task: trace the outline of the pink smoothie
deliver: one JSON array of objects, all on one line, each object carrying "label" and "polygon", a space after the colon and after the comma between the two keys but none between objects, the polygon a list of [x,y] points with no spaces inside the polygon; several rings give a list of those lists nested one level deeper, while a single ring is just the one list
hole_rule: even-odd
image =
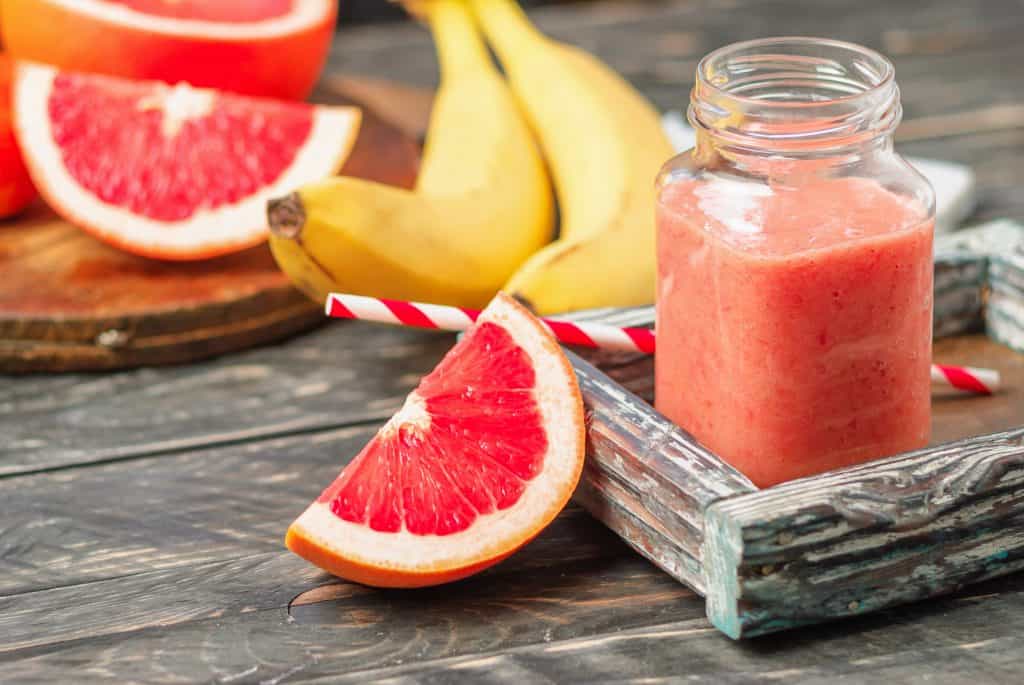
[{"label": "pink smoothie", "polygon": [[922,208],[866,179],[819,180],[796,188],[756,186],[735,181],[677,181],[661,190],[658,209],[659,286],[657,316],[656,407],[761,487],[927,445],[930,428],[930,371],[932,312],[932,223]]}]

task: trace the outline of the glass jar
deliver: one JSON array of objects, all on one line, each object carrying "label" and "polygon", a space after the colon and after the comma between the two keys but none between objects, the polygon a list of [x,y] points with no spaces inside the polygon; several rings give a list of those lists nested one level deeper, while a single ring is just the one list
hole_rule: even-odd
[{"label": "glass jar", "polygon": [[688,115],[697,133],[696,146],[667,162],[657,180],[658,266],[656,407],[761,487],[923,446],[929,443],[934,201],[930,185],[893,148],[892,134],[902,115],[892,64],[878,53],[856,45],[812,38],[776,38],[739,43],[719,49],[700,61]]}]

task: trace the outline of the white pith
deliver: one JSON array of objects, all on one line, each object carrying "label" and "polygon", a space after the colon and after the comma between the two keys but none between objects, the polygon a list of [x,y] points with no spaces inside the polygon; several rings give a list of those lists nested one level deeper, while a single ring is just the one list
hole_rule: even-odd
[{"label": "white pith", "polygon": [[267,233],[266,202],[270,198],[287,194],[303,184],[329,176],[339,168],[348,155],[358,133],[360,110],[350,107],[318,107],[314,110],[312,130],[308,139],[299,149],[292,163],[277,180],[241,202],[211,210],[200,210],[185,221],[167,222],[148,218],[103,201],[79,184],[66,169],[60,149],[54,142],[48,110],[56,69],[41,65],[22,63],[17,74],[14,119],[20,142],[33,178],[53,205],[70,219],[120,244],[143,246],[149,251],[168,256],[187,255],[195,251],[197,244],[209,251],[218,247],[254,243]]},{"label": "white pith", "polygon": [[576,418],[579,407],[574,378],[559,355],[552,355],[537,332],[539,325],[516,307],[499,299],[490,305],[479,319],[503,325],[531,359],[536,373],[537,384],[534,390],[547,434],[548,444],[541,472],[529,482],[520,500],[508,509],[478,516],[468,529],[451,535],[415,535],[404,530],[394,533],[377,532],[364,525],[346,521],[333,514],[326,503],[315,502],[291,525],[305,537],[344,558],[369,565],[411,572],[461,567],[468,562],[490,558],[509,551],[510,541],[515,541],[553,515],[552,508],[561,504],[565,493],[574,487],[580,465],[581,436]]},{"label": "white pith", "polygon": [[212,110],[216,100],[215,92],[207,90],[194,88],[183,82],[173,86],[158,84],[153,94],[137,103],[139,111],[160,110],[162,114],[161,131],[165,138],[172,138],[177,135],[187,121],[208,115]]},{"label": "white pith", "polygon": [[238,23],[164,17],[143,13],[124,6],[95,0],[47,0],[53,5],[112,24],[132,27],[149,32],[172,36],[191,37],[202,37],[219,40],[238,41],[273,38],[288,35],[323,22],[331,11],[331,0],[296,0],[291,12],[286,15],[254,22]]},{"label": "white pith", "polygon": [[410,426],[424,431],[430,428],[431,418],[427,411],[424,399],[413,390],[407,397],[402,407],[387,423],[381,430],[382,435],[391,435],[403,426]]}]

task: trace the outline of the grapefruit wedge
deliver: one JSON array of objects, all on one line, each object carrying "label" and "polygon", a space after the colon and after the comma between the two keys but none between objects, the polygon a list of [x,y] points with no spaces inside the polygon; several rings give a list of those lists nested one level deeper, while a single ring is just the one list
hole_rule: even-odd
[{"label": "grapefruit wedge", "polygon": [[13,124],[29,172],[38,190],[57,213],[106,242],[138,255],[175,260],[202,259],[240,250],[263,241],[267,236],[266,200],[339,171],[352,148],[362,119],[358,107],[325,107],[249,97],[153,81],[134,81],[105,76],[61,71],[34,63],[20,62],[15,72]]},{"label": "grapefruit wedge", "polygon": [[500,293],[469,331],[408,397],[402,407],[286,532],[287,548],[328,572],[355,582],[381,587],[415,587],[439,584],[465,577],[503,560],[538,534],[566,505],[580,477],[585,449],[583,405],[573,370],[552,335],[524,307]]},{"label": "grapefruit wedge", "polygon": [[303,99],[313,88],[325,61],[333,35],[338,0],[0,0],[4,43],[15,57],[47,63],[68,70],[92,72],[139,79],[155,79],[174,84],[182,80],[196,86],[216,88],[245,94],[288,99]]}]

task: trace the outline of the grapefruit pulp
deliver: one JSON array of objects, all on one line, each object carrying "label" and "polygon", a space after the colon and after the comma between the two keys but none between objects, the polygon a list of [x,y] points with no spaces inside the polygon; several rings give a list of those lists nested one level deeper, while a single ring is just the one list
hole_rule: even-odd
[{"label": "grapefruit pulp", "polygon": [[12,128],[10,103],[12,66],[10,59],[4,54],[0,53],[0,218],[8,217],[19,212],[35,198],[37,194],[23,162]]},{"label": "grapefruit pulp", "polygon": [[200,259],[243,249],[263,241],[267,236],[266,200],[339,171],[350,151],[359,127],[360,109],[351,107],[323,107],[248,97],[152,81],[134,81],[105,76],[58,71],[50,67],[23,62],[16,67],[14,87],[14,128],[30,173],[41,194],[58,213],[103,240],[135,254],[166,259]]},{"label": "grapefruit pulp", "polygon": [[538,534],[567,503],[580,477],[585,449],[583,405],[573,370],[552,335],[538,320],[508,296],[499,293],[470,330],[419,385],[393,417],[289,528],[285,542],[289,549],[327,571],[350,580],[378,587],[414,587],[432,585],[462,578],[503,560]]},{"label": "grapefruit pulp", "polygon": [[325,62],[334,30],[338,0],[1,0],[3,40],[14,57],[48,63],[63,69],[100,73],[131,78],[161,80],[173,84],[183,80],[193,85],[254,95],[290,99],[304,99],[312,89]]}]

